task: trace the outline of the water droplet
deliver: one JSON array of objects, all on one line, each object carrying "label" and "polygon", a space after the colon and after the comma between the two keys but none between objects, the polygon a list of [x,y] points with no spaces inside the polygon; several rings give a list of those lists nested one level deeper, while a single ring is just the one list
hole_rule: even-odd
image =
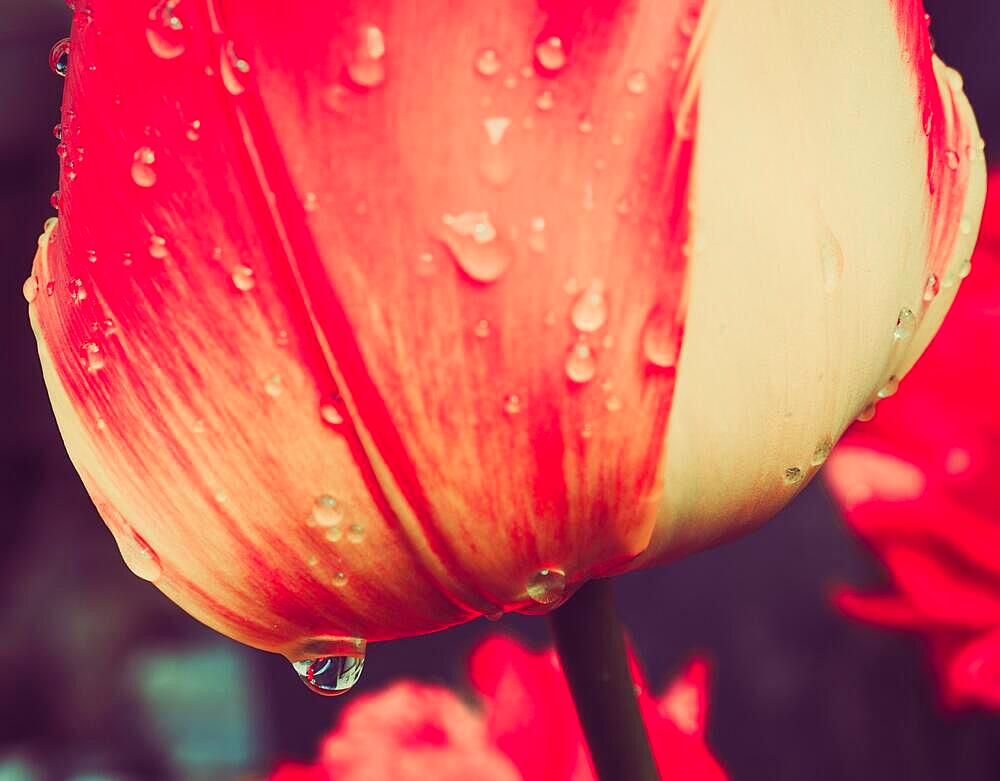
[{"label": "water droplet", "polygon": [[363,671],[365,658],[362,650],[362,656],[332,656],[293,662],[292,665],[302,682],[312,691],[322,696],[340,696],[355,686]]},{"label": "water droplet", "polygon": [[952,170],[957,170],[960,165],[960,159],[959,154],[954,150],[950,149],[945,152],[945,159],[947,167]]},{"label": "water droplet", "polygon": [[157,177],[156,173],[153,167],[156,161],[156,156],[154,151],[148,146],[143,146],[136,150],[133,156],[133,161],[131,167],[131,175],[134,182],[139,186],[145,188],[150,188],[156,183]]},{"label": "water droplet", "polygon": [[356,544],[363,542],[365,535],[365,530],[363,525],[358,523],[352,523],[347,530],[346,536],[349,542]]},{"label": "water droplet", "polygon": [[129,252],[124,252],[122,257],[122,261],[123,265],[127,267],[132,265],[133,261],[132,254]]},{"label": "water droplet", "polygon": [[233,267],[231,278],[234,287],[241,292],[246,292],[252,290],[255,285],[254,271],[246,265],[238,264]]},{"label": "water droplet", "polygon": [[250,64],[236,53],[234,42],[230,40],[225,43],[220,52],[220,65],[219,72],[226,90],[233,96],[241,95],[246,89],[244,81],[250,70]]},{"label": "water droplet", "polygon": [[457,215],[444,215],[443,222],[450,230],[443,239],[453,254],[456,262],[460,269],[473,280],[486,283],[493,282],[500,277],[511,263],[511,256],[505,245],[497,240],[497,233],[487,213],[483,212],[467,212]]},{"label": "water droplet", "polygon": [[501,65],[501,61],[496,51],[491,48],[487,48],[480,51],[475,60],[475,70],[481,75],[487,78],[491,78],[499,72]]},{"label": "water droplet", "polygon": [[473,331],[476,336],[482,339],[489,338],[491,331],[491,327],[489,321],[481,318],[475,325]]},{"label": "water droplet", "polygon": [[149,544],[136,532],[130,526],[125,525],[121,532],[114,535],[124,562],[129,569],[135,576],[150,582],[155,582],[162,574],[162,566],[158,556]]},{"label": "water droplet", "polygon": [[828,458],[833,446],[831,439],[824,439],[818,443],[813,453],[811,460],[811,464],[814,466],[818,466],[824,463]]},{"label": "water droplet", "polygon": [[98,259],[98,256],[95,250],[89,250],[86,255],[86,258],[89,263],[96,263]]},{"label": "water droplet", "polygon": [[530,232],[527,238],[528,247],[534,252],[541,253],[545,252],[547,248],[546,225],[546,220],[540,216],[535,216],[530,223]]},{"label": "water droplet", "polygon": [[893,395],[897,392],[899,385],[899,379],[893,375],[877,392],[877,397],[880,399],[884,399]]},{"label": "water droplet", "polygon": [[596,372],[596,361],[593,352],[585,338],[582,336],[570,349],[565,364],[565,370],[568,378],[573,382],[581,384],[589,382],[594,376]]},{"label": "water droplet", "polygon": [[594,128],[593,122],[589,116],[585,115],[579,120],[578,129],[581,134],[588,134],[592,132]]},{"label": "water droplet", "polygon": [[480,173],[487,182],[497,186],[502,186],[510,180],[513,172],[513,158],[507,145],[503,144],[504,136],[512,121],[508,117],[499,116],[488,118],[483,122],[489,143],[484,149],[480,163]]},{"label": "water droplet", "polygon": [[904,308],[899,311],[897,322],[893,333],[895,340],[902,340],[910,337],[913,333],[916,323],[916,318],[913,312],[908,308]]},{"label": "water droplet", "polygon": [[643,70],[635,70],[629,74],[626,80],[626,87],[629,93],[636,95],[642,95],[647,91],[649,84],[648,76]]},{"label": "water droplet", "polygon": [[306,192],[303,197],[302,202],[303,209],[307,212],[315,212],[318,207],[318,198],[314,192]]},{"label": "water droplet", "polygon": [[81,350],[83,354],[83,363],[88,372],[92,373],[96,373],[103,369],[105,365],[105,357],[100,345],[95,342],[87,342],[82,345]]},{"label": "water droplet", "polygon": [[343,529],[339,526],[328,528],[324,535],[327,540],[335,543],[340,541],[343,536]]},{"label": "water droplet", "polygon": [[56,75],[64,78],[67,74],[69,65],[69,56],[71,43],[69,37],[62,39],[55,43],[50,51],[49,58],[49,64],[51,69]]},{"label": "water droplet", "polygon": [[657,306],[651,312],[644,326],[642,336],[642,346],[645,357],[652,365],[665,369],[676,369],[680,347],[680,330],[674,318],[665,307]]},{"label": "water droplet", "polygon": [[149,23],[146,28],[147,41],[153,53],[157,56],[164,59],[173,59],[184,53],[185,45],[182,35],[184,28],[182,20],[174,13],[174,9],[181,0],[160,0],[150,10],[148,16]]},{"label": "water droplet", "polygon": [[57,190],[51,194],[50,199],[50,204],[54,209],[59,210],[60,206],[60,192]]},{"label": "water droplet", "polygon": [[610,412],[615,412],[621,410],[623,405],[619,396],[615,395],[610,395],[605,402],[606,409]]},{"label": "water droplet", "polygon": [[536,99],[535,104],[540,111],[546,112],[552,109],[554,105],[554,96],[551,90],[543,90]]},{"label": "water droplet", "polygon": [[552,568],[546,568],[538,571],[529,578],[526,588],[528,597],[536,603],[544,605],[552,605],[558,602],[564,597],[566,585],[566,574],[560,570]]},{"label": "water droplet", "polygon": [[521,411],[522,405],[520,397],[516,394],[509,394],[504,399],[504,411],[509,415],[516,415]]},{"label": "water droplet", "polygon": [[546,71],[553,72],[557,72],[566,66],[567,58],[562,40],[556,36],[551,36],[539,42],[536,47],[535,53],[538,64]]},{"label": "water droplet", "polygon": [[55,285],[55,281],[49,281],[46,285],[46,296],[51,297],[54,293]]},{"label": "water droplet", "polygon": [[960,218],[959,226],[959,230],[962,235],[970,235],[972,231],[972,221],[968,216],[964,216]]},{"label": "water droplet", "polygon": [[36,299],[39,288],[38,278],[32,275],[25,280],[22,287],[22,292],[26,302],[30,304]]},{"label": "water droplet", "polygon": [[84,286],[83,281],[79,278],[74,278],[70,281],[69,286],[70,298],[76,305],[87,299],[87,292]]},{"label": "water droplet", "polygon": [[825,291],[831,293],[835,291],[843,275],[844,267],[844,254],[840,243],[833,234],[829,233],[821,243],[820,253]]},{"label": "water droplet", "polygon": [[603,286],[601,282],[595,280],[581,295],[571,309],[571,322],[576,329],[583,332],[593,332],[599,330],[606,322],[608,313],[606,300],[603,291]]},{"label": "water droplet", "polygon": [[200,133],[202,124],[200,120],[194,120],[189,125],[185,134],[187,139],[192,142],[197,142],[200,138]]},{"label": "water droplet", "polygon": [[330,527],[335,526],[341,523],[343,519],[343,510],[336,498],[328,494],[323,494],[316,498],[312,513],[312,518],[317,525],[324,527]]},{"label": "water droplet", "polygon": [[266,379],[264,385],[265,393],[272,398],[276,398],[282,394],[283,390],[283,380],[279,375],[273,374]]},{"label": "water droplet", "polygon": [[357,31],[358,37],[352,53],[347,58],[347,73],[352,82],[363,88],[372,88],[381,85],[385,78],[385,44],[382,31],[377,26],[370,24],[362,24]]},{"label": "water droplet", "polygon": [[941,285],[938,277],[933,273],[928,276],[926,281],[923,293],[923,300],[927,302],[933,301],[939,293]]},{"label": "water droplet", "polygon": [[348,578],[345,572],[341,571],[338,571],[333,574],[332,582],[335,587],[342,588],[347,585]]},{"label": "water droplet", "polygon": [[691,38],[696,30],[699,18],[699,11],[695,8],[684,14],[678,25],[679,31],[684,38]]},{"label": "water droplet", "polygon": [[594,433],[593,425],[590,423],[585,423],[582,427],[580,433],[581,439],[588,440],[592,438]]},{"label": "water droplet", "polygon": [[169,252],[166,246],[166,241],[163,237],[156,235],[150,236],[149,249],[150,256],[156,259],[164,259],[169,256]]},{"label": "water droplet", "polygon": [[343,401],[339,394],[326,395],[321,401],[320,406],[320,414],[323,421],[333,426],[338,426],[344,423],[345,417],[341,408]]},{"label": "water droplet", "polygon": [[876,403],[872,402],[865,406],[857,418],[859,422],[867,422],[873,419],[876,414]]},{"label": "water droplet", "polygon": [[69,152],[69,146],[65,143],[59,143],[56,148],[57,156],[62,159],[67,159]]},{"label": "water droplet", "polygon": [[971,260],[970,258],[963,259],[958,268],[957,274],[959,279],[965,279],[970,275],[972,267]]},{"label": "water droplet", "polygon": [[783,482],[787,485],[799,485],[803,480],[805,475],[803,468],[796,466],[784,468],[783,475]]},{"label": "water droplet", "polygon": [[56,124],[53,128],[53,134],[56,139],[62,141],[62,123]]}]

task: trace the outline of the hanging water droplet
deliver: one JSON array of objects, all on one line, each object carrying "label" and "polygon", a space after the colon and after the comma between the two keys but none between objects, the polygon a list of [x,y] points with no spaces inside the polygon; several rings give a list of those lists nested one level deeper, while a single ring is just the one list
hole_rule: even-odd
[{"label": "hanging water droplet", "polygon": [[666,308],[657,306],[651,312],[644,326],[642,334],[642,346],[645,357],[653,365],[663,369],[676,369],[680,347],[680,330],[677,326],[675,319]]},{"label": "hanging water droplet", "polygon": [[828,458],[833,446],[831,439],[824,439],[818,443],[813,453],[811,460],[811,464],[814,466],[818,466],[824,463]]},{"label": "hanging water droplet", "polygon": [[95,250],[89,250],[86,255],[86,258],[89,263],[96,263],[98,259],[98,256]]},{"label": "hanging water droplet", "polygon": [[908,308],[903,307],[899,313],[896,326],[893,333],[895,340],[902,340],[911,336],[914,330],[916,322],[916,318],[913,312]]},{"label": "hanging water droplet", "polygon": [[250,71],[250,64],[236,53],[234,42],[230,40],[225,43],[220,52],[220,65],[219,72],[225,88],[232,96],[239,96],[245,91],[246,87],[244,82],[247,75]]},{"label": "hanging water droplet", "polygon": [[540,570],[532,575],[527,582],[526,591],[529,598],[538,604],[547,605],[552,605],[558,602],[564,597],[566,585],[566,574],[560,570],[552,568],[546,568]]},{"label": "hanging water droplet", "polygon": [[480,163],[480,172],[486,181],[497,186],[502,186],[510,180],[513,172],[513,158],[507,145],[502,143],[511,122],[510,117],[499,116],[487,118],[483,123],[489,143],[484,149]]},{"label": "hanging water droplet", "polygon": [[552,90],[543,90],[536,99],[535,104],[540,111],[546,112],[552,109],[554,105],[554,96]]},{"label": "hanging water droplet", "polygon": [[360,656],[330,656],[293,662],[292,666],[304,684],[312,691],[322,696],[340,696],[355,686],[363,671],[365,658],[363,650]]},{"label": "hanging water droplet", "polygon": [[65,78],[68,72],[70,48],[71,44],[70,38],[66,37],[56,42],[50,51],[49,58],[49,64],[52,72],[61,77]]},{"label": "hanging water droplet", "polygon": [[899,385],[899,379],[893,375],[877,392],[877,397],[880,399],[884,399],[893,395],[897,392]]},{"label": "hanging water droplet", "polygon": [[857,418],[859,422],[867,422],[873,419],[876,414],[876,403],[872,402],[865,406]]},{"label": "hanging water droplet", "polygon": [[156,259],[166,259],[169,255],[166,245],[166,241],[163,237],[156,235],[150,236],[149,251],[150,256]]},{"label": "hanging water droplet", "polygon": [[787,485],[798,485],[804,480],[804,470],[798,466],[784,468],[783,475],[783,482]]},{"label": "hanging water droplet", "polygon": [[596,372],[596,361],[593,352],[585,338],[581,336],[579,340],[570,348],[565,364],[566,375],[572,382],[583,384],[589,382],[594,376]]},{"label": "hanging water droplet", "polygon": [[81,350],[83,354],[83,359],[84,365],[88,372],[92,373],[96,373],[103,369],[105,365],[105,357],[100,345],[95,342],[87,342],[82,345]]},{"label": "hanging water droplet", "polygon": [[606,409],[610,412],[616,412],[622,409],[623,404],[619,396],[615,395],[609,395],[605,402]]},{"label": "hanging water droplet", "polygon": [[491,327],[489,321],[481,318],[474,327],[473,332],[476,336],[482,339],[489,338],[491,331]]},{"label": "hanging water droplet", "polygon": [[38,278],[32,275],[25,280],[22,287],[22,293],[27,303],[31,303],[36,299],[39,288]]},{"label": "hanging water droplet", "polygon": [[192,142],[197,142],[200,138],[200,133],[202,124],[200,120],[194,120],[189,125],[185,133],[187,139]]},{"label": "hanging water droplet", "polygon": [[338,571],[334,573],[332,578],[332,582],[335,587],[342,588],[347,585],[348,579],[347,574],[342,571]]},{"label": "hanging water droplet", "polygon": [[970,275],[972,267],[971,258],[964,258],[958,267],[957,274],[959,279],[965,279]]},{"label": "hanging water droplet", "polygon": [[50,204],[54,209],[59,210],[60,206],[60,191],[56,190],[51,194],[50,199]]},{"label": "hanging water droplet", "polygon": [[135,576],[150,582],[155,582],[162,574],[162,566],[158,556],[149,544],[136,532],[125,524],[122,530],[114,535],[124,562],[129,569]]},{"label": "hanging water droplet", "polygon": [[475,70],[481,75],[487,78],[494,76],[499,72],[501,66],[501,62],[497,52],[491,48],[486,48],[479,52],[475,60]]},{"label": "hanging water droplet", "polygon": [[347,530],[346,536],[349,542],[356,544],[363,542],[365,535],[365,530],[363,525],[358,523],[351,523]]},{"label": "hanging water droplet", "polygon": [[508,394],[504,399],[504,411],[509,415],[516,415],[521,411],[522,405],[520,397],[516,394]]},{"label": "hanging water droplet", "polygon": [[156,156],[154,151],[148,146],[142,146],[133,153],[133,161],[131,167],[131,176],[134,182],[139,186],[145,188],[150,188],[156,183],[157,177],[156,173],[153,167],[156,161]]},{"label": "hanging water droplet", "polygon": [[508,249],[503,243],[497,240],[497,233],[487,213],[483,212],[466,212],[458,215],[446,214],[443,218],[443,223],[451,229],[443,238],[445,243],[452,252],[457,265],[468,276],[475,281],[487,283],[497,280],[509,266],[512,259]]},{"label": "hanging water droplet", "polygon": [[316,498],[312,513],[312,519],[318,525],[324,527],[330,527],[335,526],[341,523],[343,519],[343,509],[337,499],[331,495],[327,494],[323,494]]},{"label": "hanging water droplet", "polygon": [[539,42],[536,47],[535,53],[538,64],[546,71],[553,72],[557,72],[566,66],[567,58],[562,40],[556,36],[551,36]]},{"label": "hanging water droplet", "polygon": [[280,375],[274,374],[266,378],[264,385],[265,393],[272,398],[276,398],[282,394],[283,390],[283,381]]},{"label": "hanging water droplet", "polygon": [[820,254],[825,289],[828,294],[835,291],[843,275],[844,267],[844,254],[840,243],[832,233],[828,233],[821,243]]},{"label": "hanging water droplet", "polygon": [[629,74],[626,80],[626,88],[628,92],[634,95],[642,95],[647,91],[649,84],[648,76],[643,70],[635,70]]},{"label": "hanging water droplet", "polygon": [[62,140],[62,124],[60,123],[53,126],[53,134],[56,139],[60,141]]},{"label": "hanging water droplet", "polygon": [[254,271],[246,265],[238,264],[233,267],[231,274],[231,279],[233,284],[236,289],[242,292],[246,292],[252,290],[255,286]]},{"label": "hanging water droplet", "polygon": [[938,277],[933,273],[928,276],[926,281],[923,293],[923,299],[926,303],[935,299],[940,290],[940,282]]},{"label": "hanging water droplet", "polygon": [[146,32],[147,41],[153,53],[163,59],[173,59],[184,53],[185,45],[182,35],[184,24],[174,11],[180,0],[160,0],[149,11]]},{"label": "hanging water droplet", "polygon": [[362,24],[357,31],[357,39],[353,50],[347,58],[347,73],[352,82],[362,88],[371,88],[381,85],[385,78],[385,44],[382,31],[377,26],[370,24]]},{"label": "hanging water droplet", "polygon": [[345,419],[344,414],[341,410],[342,398],[337,394],[331,394],[322,399],[320,405],[320,414],[323,421],[333,426],[338,426],[343,424]]},{"label": "hanging water droplet", "polygon": [[603,284],[595,279],[576,301],[571,310],[571,322],[576,329],[583,332],[593,332],[599,330],[606,322],[608,313],[606,300],[603,291]]}]

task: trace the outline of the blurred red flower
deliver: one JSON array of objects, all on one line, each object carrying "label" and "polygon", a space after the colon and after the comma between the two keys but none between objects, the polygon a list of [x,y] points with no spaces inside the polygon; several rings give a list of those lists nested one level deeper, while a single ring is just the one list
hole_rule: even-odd
[{"label": "blurred red flower", "polygon": [[972,260],[976,273],[964,284],[950,316],[921,361],[906,379],[904,391],[880,405],[875,420],[855,426],[835,451],[826,470],[827,480],[851,527],[867,542],[887,567],[893,588],[885,594],[863,595],[850,591],[837,595],[837,603],[851,615],[878,624],[917,631],[927,639],[946,703],[955,707],[973,705],[1000,708],[1000,480],[1000,362],[1000,171],[993,171],[979,246]]},{"label": "blurred red flower", "polygon": [[[481,708],[474,709],[449,689],[411,682],[398,683],[379,693],[357,697],[345,710],[336,729],[324,738],[316,765],[282,765],[269,781],[466,781],[588,781],[594,778],[570,695],[554,651],[531,653],[511,639],[497,637],[484,642],[472,655],[469,674]],[[658,698],[651,695],[635,662],[633,668],[639,700],[658,766],[665,777],[696,781],[724,781],[727,776],[706,747],[704,738],[707,703],[707,663],[695,658]]]}]

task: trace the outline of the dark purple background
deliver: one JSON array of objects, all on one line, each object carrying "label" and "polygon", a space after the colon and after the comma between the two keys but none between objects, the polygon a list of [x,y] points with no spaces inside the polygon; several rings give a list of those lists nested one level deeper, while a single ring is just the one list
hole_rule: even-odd
[{"label": "dark purple background", "polygon": [[[0,494],[6,499],[0,550],[0,780],[81,778],[86,772],[107,779],[220,779],[272,765],[278,756],[311,757],[318,737],[344,704],[315,697],[299,684],[283,659],[241,648],[197,625],[151,587],[128,574],[64,453],[47,401],[20,292],[56,181],[57,159],[50,129],[57,120],[62,84],[47,69],[47,49],[68,30],[69,14],[62,0],[0,0],[0,234],[4,239],[2,331],[6,336],[0,383],[4,434],[0,443]],[[696,649],[708,653],[715,663],[709,741],[735,779],[993,781],[1000,778],[1000,717],[982,713],[947,714],[939,707],[920,644],[908,637],[848,622],[832,611],[826,598],[833,583],[878,584],[880,568],[846,532],[816,482],[784,514],[749,538],[668,567],[620,578],[620,607],[655,686],[660,686]],[[1000,145],[1000,4],[992,0],[938,0],[928,3],[939,52],[962,72],[987,141]],[[434,636],[373,646],[360,690],[370,692],[401,675],[462,686],[466,653],[485,632],[507,630],[540,645],[547,639],[545,620],[511,616],[496,626],[482,621]]]}]

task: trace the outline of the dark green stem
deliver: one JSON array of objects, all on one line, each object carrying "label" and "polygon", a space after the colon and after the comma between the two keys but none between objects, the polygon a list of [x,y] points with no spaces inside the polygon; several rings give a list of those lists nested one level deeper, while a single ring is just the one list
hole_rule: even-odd
[{"label": "dark green stem", "polygon": [[597,776],[600,781],[659,781],[660,777],[656,768],[644,723],[641,717],[630,671],[622,629],[616,610],[611,579],[589,581],[565,604],[549,614],[556,647],[568,682]]}]

